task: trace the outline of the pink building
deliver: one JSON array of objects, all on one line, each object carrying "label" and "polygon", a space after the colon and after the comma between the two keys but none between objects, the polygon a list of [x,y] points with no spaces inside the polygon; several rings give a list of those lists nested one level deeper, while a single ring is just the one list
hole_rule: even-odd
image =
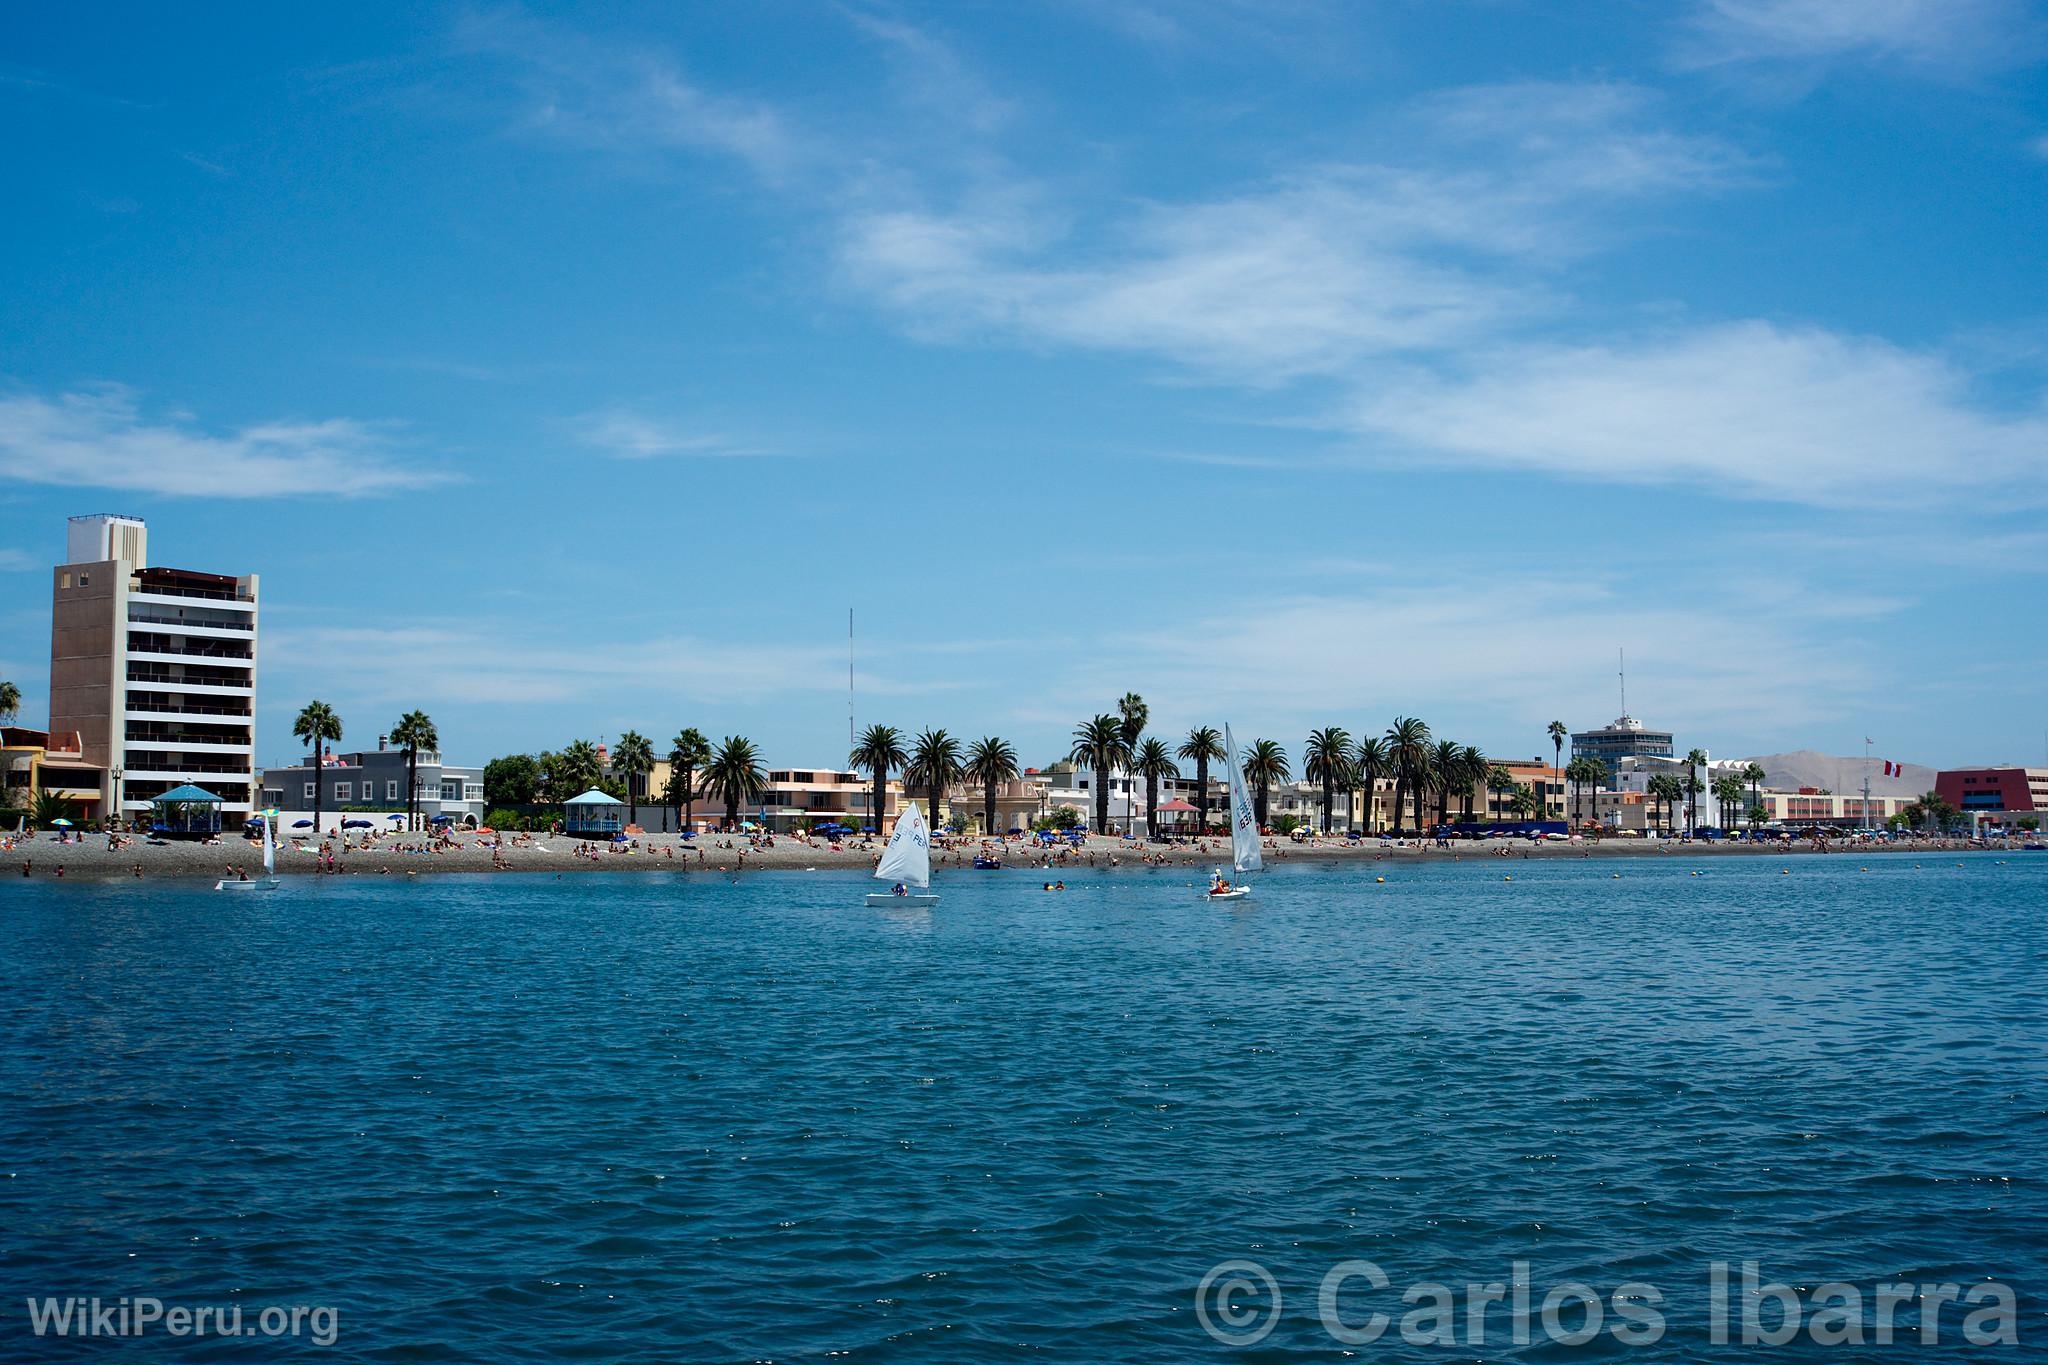
[{"label": "pink building", "polygon": [[1939,771],[1936,782],[1936,795],[1966,814],[2032,813],[2048,810],[2048,768],[1995,767],[1987,768]]}]

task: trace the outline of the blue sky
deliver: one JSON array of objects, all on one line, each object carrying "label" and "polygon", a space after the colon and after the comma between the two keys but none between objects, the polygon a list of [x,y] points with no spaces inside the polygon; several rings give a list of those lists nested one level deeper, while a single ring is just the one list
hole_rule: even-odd
[{"label": "blue sky", "polygon": [[48,574],[71,512],[140,512],[161,563],[264,575],[260,761],[290,757],[289,716],[318,695],[361,743],[420,705],[461,760],[638,730],[750,734],[776,762],[837,762],[845,747],[845,609],[859,610],[859,719],[1011,736],[1031,763],[1053,758],[1074,723],[1138,689],[1165,730],[1217,720],[1297,746],[1311,724],[1377,731],[1403,712],[1501,756],[1538,753],[1548,719],[1587,727],[1615,714],[1615,650],[1628,648],[1631,710],[1723,755],[1806,746],[1934,763],[2042,759],[2048,424],[2048,9],[2009,0],[1711,0],[1650,4],[1045,0],[1044,4],[112,9],[14,7],[0,22],[0,103],[10,208],[0,227],[0,670],[45,714]]}]

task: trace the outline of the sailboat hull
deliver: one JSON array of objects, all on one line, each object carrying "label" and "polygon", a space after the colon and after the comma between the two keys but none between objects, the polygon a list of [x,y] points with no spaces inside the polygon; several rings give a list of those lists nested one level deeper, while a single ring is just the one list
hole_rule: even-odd
[{"label": "sailboat hull", "polygon": [[935,893],[909,893],[901,895],[890,893],[868,893],[865,898],[867,905],[872,908],[886,908],[894,906],[931,907],[938,903],[940,897]]},{"label": "sailboat hull", "polygon": [[244,892],[253,891],[275,891],[279,884],[279,878],[267,877],[244,880],[240,879],[216,881],[216,891]]},{"label": "sailboat hull", "polygon": [[1244,899],[1251,895],[1251,888],[1247,886],[1235,886],[1227,890],[1221,891],[1204,891],[1203,899],[1215,901]]}]

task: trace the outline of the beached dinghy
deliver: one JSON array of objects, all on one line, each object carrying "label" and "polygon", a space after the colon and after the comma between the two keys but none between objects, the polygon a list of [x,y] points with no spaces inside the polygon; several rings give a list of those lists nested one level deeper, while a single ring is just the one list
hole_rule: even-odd
[{"label": "beached dinghy", "polygon": [[868,894],[865,902],[871,907],[908,906],[930,907],[938,904],[939,896],[926,890],[930,882],[929,831],[917,804],[911,803],[900,817],[874,873],[875,878],[896,884],[889,892]]},{"label": "beached dinghy", "polygon": [[258,817],[262,829],[264,853],[264,877],[258,878],[220,879],[216,884],[216,891],[273,891],[278,887],[280,879],[275,875],[275,845],[272,832],[272,822],[268,813]]},{"label": "beached dinghy", "polygon": [[[1227,722],[1224,728],[1227,767],[1230,775],[1230,805],[1234,872],[1240,876],[1248,872],[1262,870],[1259,832],[1242,768],[1239,763],[1230,727]],[[1204,894],[1207,900],[1229,900],[1247,898],[1251,893],[1250,883],[1232,883],[1218,868]]]}]

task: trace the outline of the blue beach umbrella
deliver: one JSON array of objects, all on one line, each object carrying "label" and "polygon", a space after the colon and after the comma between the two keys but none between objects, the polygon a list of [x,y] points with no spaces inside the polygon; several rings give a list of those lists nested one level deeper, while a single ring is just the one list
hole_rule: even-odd
[{"label": "blue beach umbrella", "polygon": [[309,819],[301,819],[293,823],[293,828],[311,828],[313,825],[313,821]]},{"label": "blue beach umbrella", "polygon": [[386,817],[387,820],[395,822],[402,822],[406,817],[402,814],[391,814]]},{"label": "blue beach umbrella", "polygon": [[373,823],[369,821],[357,819],[344,822],[344,828],[371,828]]}]

